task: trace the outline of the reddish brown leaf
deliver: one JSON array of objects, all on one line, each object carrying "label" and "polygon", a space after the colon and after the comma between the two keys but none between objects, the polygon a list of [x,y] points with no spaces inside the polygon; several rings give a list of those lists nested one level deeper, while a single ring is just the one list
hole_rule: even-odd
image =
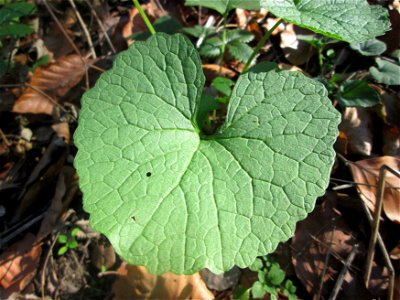
[{"label": "reddish brown leaf", "polygon": [[[395,157],[388,156],[384,156],[360,161],[350,164],[350,167],[353,175],[354,181],[358,183],[357,188],[360,194],[361,199],[365,202],[372,212],[374,212],[376,200],[379,177],[379,171],[382,166],[386,165],[398,171],[400,170],[400,159]],[[394,222],[400,224],[400,179],[391,173],[387,171],[384,196],[383,201],[383,208],[387,217]]]},{"label": "reddish brown leaf", "polygon": [[22,239],[14,244],[5,252],[0,257],[0,286],[4,289],[0,297],[8,298],[13,292],[22,291],[29,283],[36,272],[40,260],[41,250],[41,244],[34,245],[35,238],[32,234],[28,234]]},{"label": "reddish brown leaf", "polygon": [[24,92],[15,103],[13,108],[13,112],[24,113],[42,113],[52,115],[54,115],[57,104],[57,99],[65,95],[69,90],[80,82],[84,75],[86,70],[86,66],[78,55],[69,55],[63,57],[52,63],[46,65],[37,69],[32,76],[30,83],[31,87],[27,87]]}]

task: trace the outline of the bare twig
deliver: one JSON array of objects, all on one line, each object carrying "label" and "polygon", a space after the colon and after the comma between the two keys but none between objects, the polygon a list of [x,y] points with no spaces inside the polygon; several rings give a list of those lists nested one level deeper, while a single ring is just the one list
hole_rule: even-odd
[{"label": "bare twig", "polygon": [[41,277],[41,295],[43,300],[45,299],[45,292],[44,288],[45,284],[45,277],[47,265],[52,253],[52,251],[57,241],[60,234],[61,233],[57,233],[48,251],[43,267]]},{"label": "bare twig", "polygon": [[[387,299],[389,300],[393,300],[394,294],[394,288],[395,272],[388,253],[382,238],[379,233],[379,222],[381,214],[385,186],[384,185],[385,181],[386,171],[392,172],[395,176],[400,177],[400,172],[393,169],[385,165],[383,165],[380,170],[379,177],[377,196],[376,195],[377,200],[375,204],[375,212],[373,217],[371,213],[365,202],[361,201],[362,206],[367,217],[371,225],[372,229],[371,237],[369,245],[368,253],[364,277],[364,281],[367,287],[370,279],[375,248],[377,241],[383,256],[385,264],[388,269],[389,273],[389,285]],[[351,164],[356,164],[353,162],[348,160],[343,156],[337,152],[337,157],[343,161],[347,166]],[[380,212],[377,210],[380,206]]]},{"label": "bare twig", "polygon": [[99,26],[104,35],[104,39],[105,38],[113,53],[116,54],[117,52],[102,22],[98,16],[95,10],[91,4],[90,1],[86,0],[85,1],[86,3],[89,7]]},{"label": "bare twig", "polygon": [[347,273],[353,261],[358,250],[358,244],[356,244],[348,256],[339,276],[334,288],[329,298],[329,300],[335,300],[342,286],[345,276]]},{"label": "bare twig", "polygon": [[383,205],[383,200],[385,188],[385,184],[386,176],[387,172],[389,172],[396,176],[400,178],[400,172],[391,168],[387,165],[383,165],[380,169],[379,176],[379,182],[378,186],[379,186],[376,197],[375,209],[374,216],[372,224],[372,230],[368,250],[364,279],[366,286],[368,287],[371,274],[373,260],[375,252],[375,249],[378,237],[380,221]]},{"label": "bare twig", "polygon": [[[87,64],[86,60],[85,60],[77,47],[63,26],[60,22],[50,6],[47,2],[47,0],[42,0],[47,9],[57,26],[65,37],[76,53],[80,58],[83,64],[86,66]],[[89,79],[88,74],[87,67],[85,67],[85,74],[86,88],[89,89]]]},{"label": "bare twig", "polygon": [[81,15],[76,6],[73,0],[69,0],[69,2],[75,13],[80,24],[82,28],[86,38],[89,45],[90,50],[94,59],[97,58],[96,54],[90,34],[86,25],[83,20]]},{"label": "bare twig", "polygon": [[[389,284],[387,300],[392,300],[393,298],[394,293],[395,273],[394,268],[390,259],[390,257],[388,253],[382,238],[379,232],[377,234],[377,238],[378,244],[383,255],[383,257],[385,264],[388,269],[389,275]],[[364,201],[361,202],[364,211],[368,219],[371,226],[372,226],[373,221],[373,217],[368,207]]]},{"label": "bare twig", "polygon": [[63,26],[60,22],[50,6],[47,2],[47,0],[43,0],[42,2],[43,2],[55,23],[56,23],[57,26],[66,38],[67,40],[74,50],[80,57],[83,63],[87,64],[86,63],[81,54],[79,50],[69,35],[66,31]]},{"label": "bare twig", "polygon": [[321,275],[320,282],[316,295],[314,298],[315,299],[320,299],[323,286],[324,282],[324,278],[327,271],[331,253],[332,248],[332,244],[334,236],[335,230],[335,226],[332,226],[332,228],[328,250],[325,257],[324,266],[323,270]]}]

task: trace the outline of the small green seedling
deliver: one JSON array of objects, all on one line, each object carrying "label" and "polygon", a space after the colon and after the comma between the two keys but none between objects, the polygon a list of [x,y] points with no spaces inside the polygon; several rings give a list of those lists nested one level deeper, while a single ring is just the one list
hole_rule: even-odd
[{"label": "small green seedling", "polygon": [[80,230],[80,229],[76,227],[72,229],[72,231],[68,234],[67,235],[63,234],[59,235],[58,239],[58,243],[62,244],[64,245],[60,247],[58,251],[58,255],[60,256],[64,254],[69,250],[72,250],[77,248],[78,247],[78,243],[76,239],[76,237],[78,234]]},{"label": "small green seedling", "polygon": [[250,267],[251,270],[258,273],[258,280],[253,285],[251,289],[252,296],[256,299],[264,297],[267,292],[272,300],[278,299],[278,293],[280,292],[287,296],[289,300],[296,300],[296,288],[293,284],[291,280],[287,279],[285,280],[286,275],[284,270],[281,269],[278,262],[267,256],[263,258],[258,258]]},{"label": "small green seedling", "polygon": [[220,57],[222,54],[223,43],[226,48],[233,57],[242,62],[246,62],[252,54],[253,50],[247,43],[251,42],[255,36],[248,31],[236,29],[234,30],[226,30],[225,35],[226,33],[225,40],[223,37],[224,32],[220,32],[205,39],[200,48],[199,52],[201,56],[208,57]]},{"label": "small green seedling", "polygon": [[222,95],[216,98],[218,102],[227,104],[229,101],[230,96],[232,92],[233,87],[236,83],[230,79],[221,77],[216,77],[212,82],[211,86]]}]

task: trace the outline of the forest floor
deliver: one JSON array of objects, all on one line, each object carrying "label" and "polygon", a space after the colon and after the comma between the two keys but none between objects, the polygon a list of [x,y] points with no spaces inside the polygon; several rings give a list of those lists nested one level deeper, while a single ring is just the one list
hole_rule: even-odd
[{"label": "forest floor", "polygon": [[[0,299],[173,299],[177,298],[230,299],[249,288],[258,280],[257,272],[236,268],[218,277],[206,270],[190,276],[167,274],[156,276],[149,274],[144,267],[128,265],[121,260],[105,237],[92,230],[82,206],[82,197],[73,163],[77,149],[74,145],[73,134],[76,128],[82,94],[92,86],[103,72],[111,67],[116,55],[136,40],[145,39],[148,35],[147,29],[133,3],[129,1],[72,1],[53,0],[49,1],[27,1],[36,5],[34,10],[18,18],[18,22],[34,29],[30,33],[17,32],[12,36],[0,35]],[[280,68],[299,71],[324,83],[329,90],[332,103],[342,115],[339,137],[335,145],[337,155],[326,194],[317,200],[316,208],[306,219],[298,223],[295,234],[289,241],[282,243],[268,259],[279,265],[285,276],[296,288],[295,294],[302,299],[322,299],[333,297],[340,299],[387,299],[388,293],[394,292],[394,299],[400,299],[400,179],[388,172],[386,180],[388,186],[383,193],[383,210],[380,220],[380,231],[368,289],[364,282],[365,267],[371,235],[370,211],[374,211],[379,185],[379,170],[385,165],[400,171],[400,86],[380,83],[369,72],[379,58],[398,64],[400,44],[400,3],[396,1],[369,1],[382,4],[389,12],[392,29],[379,39],[385,48],[381,53],[363,53],[346,43],[323,38],[311,32],[285,22],[278,26],[257,57],[257,61],[275,61]],[[169,33],[184,32],[198,47],[209,36],[186,29],[200,25],[210,27],[212,32],[220,32],[223,23],[221,15],[211,9],[185,6],[183,1],[151,0],[142,5],[157,30]],[[237,9],[230,12],[227,19],[227,28],[240,29],[253,35],[250,41],[238,40],[252,48],[278,20],[265,9],[257,12]],[[201,53],[207,89],[213,96],[221,96],[212,86],[213,79],[219,76],[235,81],[245,65],[241,56],[227,51],[222,58],[202,49]],[[366,101],[375,101],[372,106],[359,102],[348,105],[343,93],[351,80],[363,81],[367,84]],[[275,290],[279,299],[287,299],[279,284]],[[394,272],[395,287],[390,286],[391,267]],[[210,120],[217,126],[215,114],[211,113]],[[267,293],[263,299],[271,299]]]}]

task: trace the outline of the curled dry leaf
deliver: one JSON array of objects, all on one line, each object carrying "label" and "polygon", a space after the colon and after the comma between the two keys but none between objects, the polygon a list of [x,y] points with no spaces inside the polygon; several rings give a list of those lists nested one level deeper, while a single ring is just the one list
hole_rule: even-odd
[{"label": "curled dry leaf", "polygon": [[137,266],[122,264],[117,273],[121,275],[113,285],[113,291],[115,296],[114,300],[123,299],[162,299],[166,300],[171,299],[201,299],[205,300],[214,298],[213,294],[208,290],[198,273],[191,275],[177,275],[170,273],[166,273],[162,275],[158,276],[150,274],[143,266]]},{"label": "curled dry leaf", "polygon": [[372,127],[372,119],[371,115],[372,111],[370,109],[354,107],[346,107],[343,112],[342,121],[339,126],[339,129],[342,135],[338,139],[335,145],[336,150],[343,155],[347,155],[348,153],[364,155],[365,156],[370,156],[372,148],[373,138],[371,129]]},{"label": "curled dry leaf", "polygon": [[[396,157],[386,156],[358,161],[349,165],[353,175],[354,181],[358,183],[357,188],[360,194],[361,199],[365,202],[372,212],[374,212],[375,207],[380,168],[384,165],[386,165],[400,172],[400,159]],[[400,179],[388,171],[386,177],[386,181],[383,202],[383,209],[387,217],[394,222],[400,224]]]},{"label": "curled dry leaf", "polygon": [[86,70],[86,65],[82,60],[80,56],[74,54],[59,58],[57,61],[38,68],[33,74],[30,82],[30,86],[25,89],[23,94],[16,101],[12,110],[13,112],[22,113],[42,113],[52,115],[54,115],[58,105],[57,100],[66,95],[69,90],[80,82],[84,75]]},{"label": "curled dry leaf", "polygon": [[40,259],[41,251],[42,251],[41,244],[34,245],[35,236],[29,233],[22,239],[14,244],[5,252],[0,255],[0,287],[0,296],[2,299],[6,299],[14,292],[22,291],[30,282],[37,270]]}]

